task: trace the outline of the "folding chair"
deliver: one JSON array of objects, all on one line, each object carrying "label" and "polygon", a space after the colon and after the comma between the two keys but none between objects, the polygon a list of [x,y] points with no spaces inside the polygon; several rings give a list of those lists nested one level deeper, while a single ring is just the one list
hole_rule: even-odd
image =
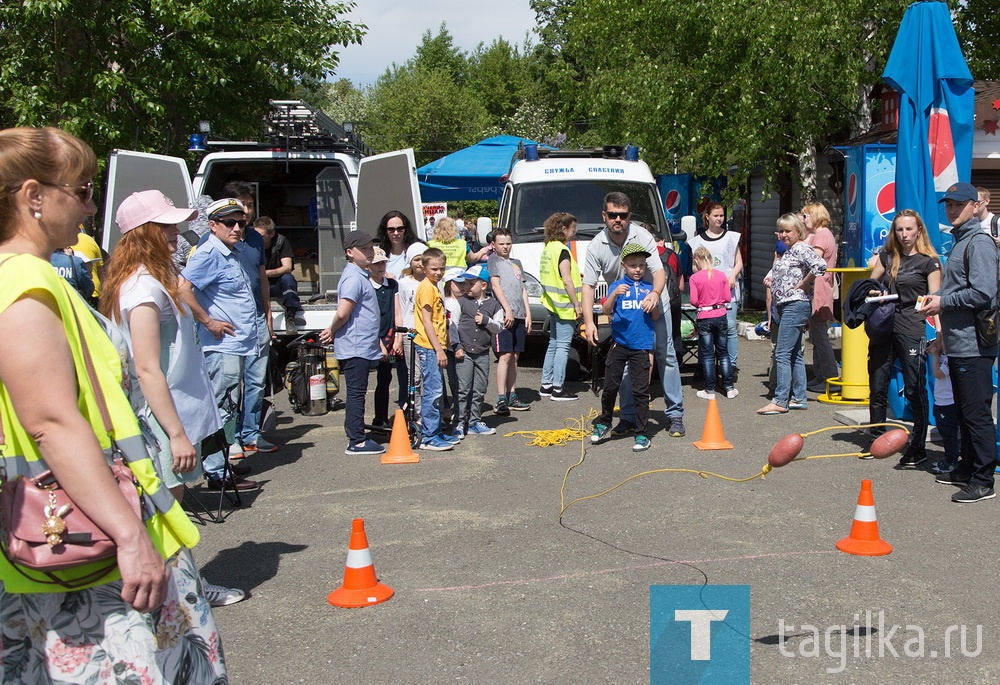
[{"label": "folding chair", "polygon": [[224,523],[223,506],[226,501],[237,508],[243,504],[237,487],[229,455],[229,449],[235,442],[241,397],[238,384],[228,390],[219,406],[222,416],[229,417],[218,431],[201,442],[201,455],[206,456],[222,451],[224,461],[218,501],[216,511],[212,512],[185,483],[184,490],[184,500],[191,500],[196,503],[197,508],[187,507],[189,513],[193,514],[203,524],[205,516],[214,523]]}]

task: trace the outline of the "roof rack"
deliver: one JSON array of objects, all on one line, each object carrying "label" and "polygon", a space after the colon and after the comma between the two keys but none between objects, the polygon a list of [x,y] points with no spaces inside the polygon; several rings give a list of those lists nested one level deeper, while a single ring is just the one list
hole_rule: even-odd
[{"label": "roof rack", "polygon": [[624,158],[625,150],[625,145],[606,145],[601,147],[581,149],[548,149],[539,147],[538,154],[540,158],[550,157],[551,158],[594,158],[613,159]]},{"label": "roof rack", "polygon": [[300,150],[353,152],[362,156],[370,156],[376,153],[354,134],[302,100],[269,100],[272,110],[266,118],[267,136],[272,145],[289,151]]}]

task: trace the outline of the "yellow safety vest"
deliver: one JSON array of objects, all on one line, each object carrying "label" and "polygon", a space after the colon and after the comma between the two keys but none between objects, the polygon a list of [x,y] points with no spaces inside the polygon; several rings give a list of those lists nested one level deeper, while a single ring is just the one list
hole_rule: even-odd
[{"label": "yellow safety vest", "polygon": [[559,269],[560,257],[565,250],[569,256],[572,280],[576,294],[577,302],[581,301],[582,281],[577,264],[566,244],[558,240],[551,240],[545,244],[539,263],[540,279],[543,290],[542,303],[545,308],[563,320],[575,320],[577,316]]}]

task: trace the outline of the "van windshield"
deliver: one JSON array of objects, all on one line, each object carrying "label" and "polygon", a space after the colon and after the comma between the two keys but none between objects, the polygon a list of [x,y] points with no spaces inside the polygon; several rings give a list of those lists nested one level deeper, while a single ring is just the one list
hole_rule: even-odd
[{"label": "van windshield", "polygon": [[567,212],[577,217],[577,238],[591,238],[605,226],[602,216],[603,198],[608,192],[617,191],[626,193],[631,201],[632,223],[650,223],[662,233],[664,221],[656,190],[651,184],[610,180],[580,180],[557,183],[548,182],[520,185],[516,187],[512,203],[511,227],[515,237],[515,242],[541,242],[543,238],[545,220],[555,212]]}]

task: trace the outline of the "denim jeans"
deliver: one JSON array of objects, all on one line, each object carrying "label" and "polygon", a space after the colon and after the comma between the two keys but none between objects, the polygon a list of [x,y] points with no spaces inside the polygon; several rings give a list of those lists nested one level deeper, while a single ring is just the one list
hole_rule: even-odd
[{"label": "denim jeans", "polygon": [[[240,420],[237,414],[240,381],[244,374],[244,367],[247,357],[219,352],[206,352],[205,363],[215,400],[220,409],[223,425]],[[206,475],[215,480],[222,479],[225,457],[222,452],[215,452],[204,457],[203,466]]]},{"label": "denim jeans", "polygon": [[361,444],[367,439],[364,422],[365,412],[365,402],[368,386],[371,367],[371,361],[365,358],[355,357],[344,359],[338,359],[341,381],[346,384],[346,400],[344,424],[346,434],[351,445]]},{"label": "denim jeans", "polygon": [[726,314],[726,318],[728,327],[727,340],[727,347],[732,367],[738,368],[737,360],[738,356],[738,327],[737,320],[738,308],[735,296],[736,292],[734,288],[731,292],[732,300]]},{"label": "denim jeans", "polygon": [[818,315],[812,315],[809,320],[809,339],[813,346],[813,383],[824,383],[829,378],[837,378],[839,374],[836,358],[829,335],[828,323]]},{"label": "denim jeans", "polygon": [[811,302],[802,300],[793,300],[778,305],[780,319],[777,344],[775,351],[775,364],[777,373],[776,386],[773,403],[786,409],[790,401],[803,403],[806,399],[806,374],[801,342],[806,323],[811,313]]},{"label": "denim jeans", "polygon": [[[665,404],[665,416],[670,419],[683,417],[683,398],[679,366],[677,362],[672,335],[671,311],[669,306],[661,307],[661,317],[654,322],[655,341],[654,346],[654,358],[660,376]],[[627,380],[629,374],[627,366],[619,391],[619,414],[622,419],[635,423],[635,412],[631,386],[631,382]]]},{"label": "denim jeans", "polygon": [[724,390],[728,390],[734,387],[732,376],[732,367],[727,346],[728,336],[727,316],[705,319],[699,319],[697,324],[699,348],[699,359],[705,379],[705,391],[710,392],[715,392],[716,375],[716,359],[718,359],[722,374]]},{"label": "denim jeans", "polygon": [[549,321],[550,340],[543,363],[541,385],[562,388],[565,380],[566,368],[572,339],[576,326],[575,320],[564,320],[551,313]]},{"label": "denim jeans", "polygon": [[444,369],[438,366],[436,354],[434,350],[415,345],[417,356],[419,362],[422,381],[421,404],[420,412],[421,418],[422,440],[426,441],[438,434],[441,428],[441,405],[444,382]]},{"label": "denim jeans", "polygon": [[269,346],[265,345],[254,355],[245,357],[245,361],[243,369],[243,402],[238,433],[239,442],[244,445],[256,444],[260,435],[261,417],[268,365],[269,355]]}]

